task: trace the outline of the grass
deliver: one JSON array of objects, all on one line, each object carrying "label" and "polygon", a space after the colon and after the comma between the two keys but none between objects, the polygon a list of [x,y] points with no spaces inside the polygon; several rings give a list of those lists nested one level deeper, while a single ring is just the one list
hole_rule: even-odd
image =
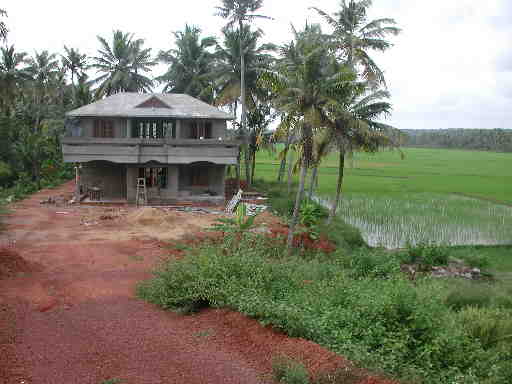
[{"label": "grass", "polygon": [[[453,245],[500,244],[511,244],[512,220],[512,155],[507,153],[475,152],[455,150],[404,148],[405,159],[401,160],[399,152],[381,152],[373,155],[357,153],[348,163],[345,174],[343,199],[339,212],[344,221],[359,228],[366,242],[373,246],[381,245],[390,248],[404,247],[408,243],[417,243],[426,241]],[[332,154],[323,162],[319,171],[319,185],[316,194],[327,202],[335,195],[337,154]],[[257,175],[265,180],[274,180],[277,174],[278,162],[276,155],[265,152],[258,154]]]}]

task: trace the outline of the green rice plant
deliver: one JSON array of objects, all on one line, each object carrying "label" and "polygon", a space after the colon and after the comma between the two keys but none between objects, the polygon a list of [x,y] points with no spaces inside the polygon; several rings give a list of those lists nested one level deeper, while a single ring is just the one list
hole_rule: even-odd
[{"label": "green rice plant", "polygon": [[[444,195],[428,193],[400,194],[401,193],[389,194],[350,193],[345,195],[338,211],[340,216],[343,220],[359,229],[367,243],[372,246],[383,246],[387,248],[403,248],[409,243],[413,245],[426,242],[431,243],[458,245],[497,244],[512,244],[510,234],[512,226],[512,207],[497,204],[492,202],[456,195]],[[329,200],[324,200],[324,205],[329,205]]]}]

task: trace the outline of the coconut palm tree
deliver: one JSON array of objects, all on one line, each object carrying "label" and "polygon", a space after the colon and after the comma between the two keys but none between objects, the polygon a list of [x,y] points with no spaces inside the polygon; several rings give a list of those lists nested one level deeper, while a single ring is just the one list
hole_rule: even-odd
[{"label": "coconut palm tree", "polygon": [[331,40],[335,46],[340,57],[348,63],[359,74],[374,87],[378,85],[385,85],[385,79],[382,71],[369,55],[369,51],[377,51],[384,52],[393,45],[385,37],[399,34],[401,30],[395,26],[396,24],[395,20],[390,18],[382,18],[369,21],[367,13],[368,8],[372,6],[372,0],[341,0],[341,9],[332,16],[325,12],[315,7],[313,7],[327,22],[333,29]]},{"label": "coconut palm tree", "polygon": [[209,103],[213,103],[214,92],[212,81],[209,75],[211,71],[211,67],[214,61],[214,55],[208,49],[216,45],[216,39],[210,36],[201,38],[201,29],[197,27],[186,24],[184,31],[173,32],[176,48],[165,51],[161,51],[158,55],[158,60],[168,65],[168,69],[163,75],[156,78],[157,81],[164,85],[163,92],[185,93]]},{"label": "coconut palm tree", "polygon": [[[216,64],[210,76],[215,80],[217,95],[215,103],[219,105],[232,105],[236,115],[237,106],[239,101],[242,87],[241,83],[240,48],[239,41],[242,41],[242,48],[244,52],[245,74],[245,101],[243,105],[251,110],[255,109],[259,102],[265,102],[269,94],[261,88],[257,81],[260,73],[269,69],[274,59],[270,54],[278,48],[273,44],[258,44],[262,34],[261,30],[252,31],[247,25],[243,27],[241,34],[239,29],[227,28],[223,30],[224,39],[223,45],[217,44],[216,53]],[[244,142],[244,153],[246,177],[249,185],[251,181],[251,155],[249,139],[254,136],[255,127],[240,126],[239,133]]]},{"label": "coconut palm tree", "polygon": [[26,52],[16,52],[14,45],[9,46],[11,47],[0,47],[0,110],[3,111],[5,116],[9,116],[12,108],[21,89],[23,82],[29,79],[30,77],[26,69],[22,64],[26,64]]},{"label": "coconut palm tree", "polygon": [[275,97],[274,104],[280,111],[288,114],[297,121],[298,140],[300,145],[300,173],[299,184],[296,196],[294,210],[290,225],[287,243],[288,249],[292,247],[293,234],[298,221],[299,209],[303,199],[306,173],[308,168],[312,161],[313,137],[314,132],[325,129],[326,112],[324,108],[328,105],[335,105],[345,98],[347,93],[346,88],[350,87],[354,77],[353,72],[338,67],[334,56],[325,42],[319,26],[315,25],[306,25],[304,31],[293,30],[295,39],[291,43],[284,46],[281,51],[283,58],[278,63],[275,70],[266,72],[262,77],[262,83],[267,86]]},{"label": "coconut palm tree", "polygon": [[60,70],[56,55],[45,50],[40,53],[36,52],[34,56],[28,59],[28,64],[27,71],[31,77],[30,86],[27,90],[26,93],[32,96],[32,104],[35,110],[34,115],[34,132],[39,132],[41,120],[44,113],[42,109],[47,109],[50,104],[53,89],[55,91],[54,82],[59,74]]},{"label": "coconut palm tree", "polygon": [[[7,39],[8,31],[7,27],[4,21],[0,21],[0,41],[5,40]],[[0,8],[0,17],[5,17],[7,16],[7,12],[3,9]]]},{"label": "coconut palm tree", "polygon": [[83,75],[88,67],[87,62],[87,54],[81,54],[78,49],[73,48],[69,48],[64,45],[65,55],[62,55],[62,61],[63,65],[66,69],[70,71],[71,75],[71,81],[72,85],[75,85],[74,79],[79,77]]},{"label": "coconut palm tree", "polygon": [[[241,130],[242,136],[246,142],[246,156],[245,161],[246,175],[250,175],[250,160],[247,155],[248,149],[246,130],[246,65],[243,38],[244,40],[245,22],[249,23],[257,19],[271,19],[270,17],[254,13],[263,6],[263,0],[222,0],[222,7],[217,7],[218,15],[228,20],[227,28],[231,29],[236,25],[241,32],[238,37],[240,65],[240,100],[242,109],[241,120]],[[247,25],[247,29],[250,30],[250,25]],[[249,182],[249,177],[247,176]]]},{"label": "coconut palm tree", "polygon": [[86,54],[81,54],[78,49],[70,48],[64,45],[65,55],[61,56],[63,66],[65,70],[69,70],[71,74],[71,85],[73,97],[73,102],[77,101],[76,100],[76,93],[75,76],[78,78],[85,75],[85,71],[88,67]]},{"label": "coconut palm tree", "polygon": [[93,57],[93,63],[91,67],[96,69],[100,76],[93,80],[93,84],[98,84],[95,95],[99,98],[121,92],[149,92],[153,85],[152,79],[140,73],[148,73],[155,64],[157,63],[151,59],[151,48],[143,48],[144,43],[144,39],[134,39],[133,34],[127,33],[118,30],[113,32],[112,43],[110,44],[101,36],[97,37],[102,47],[98,50],[99,56]]},{"label": "coconut palm tree", "polygon": [[396,146],[393,138],[395,129],[389,125],[379,122],[378,119],[389,116],[392,108],[390,103],[384,100],[390,97],[388,92],[383,90],[371,91],[367,83],[355,83],[351,88],[352,94],[342,106],[331,104],[330,116],[334,117],[328,124],[337,143],[339,160],[336,192],[335,199],[331,207],[327,223],[331,223],[336,213],[341,197],[345,163],[345,157],[356,150],[368,152],[374,152],[385,146]]}]

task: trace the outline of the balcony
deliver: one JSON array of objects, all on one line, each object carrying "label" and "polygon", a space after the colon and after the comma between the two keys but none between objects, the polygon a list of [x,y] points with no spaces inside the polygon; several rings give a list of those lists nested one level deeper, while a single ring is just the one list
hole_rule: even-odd
[{"label": "balcony", "polygon": [[188,164],[196,162],[210,162],[216,164],[237,164],[237,159],[239,142],[230,140],[206,139],[179,139],[165,138],[159,139],[123,138],[64,137],[62,141],[62,148],[65,162],[86,162],[99,160],[125,164],[140,164],[152,161],[164,164]]}]

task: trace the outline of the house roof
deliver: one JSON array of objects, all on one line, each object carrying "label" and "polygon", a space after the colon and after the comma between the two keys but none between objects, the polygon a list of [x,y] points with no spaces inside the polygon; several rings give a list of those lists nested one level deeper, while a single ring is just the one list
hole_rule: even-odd
[{"label": "house roof", "polygon": [[186,118],[197,118],[220,119],[226,120],[233,119],[232,115],[224,112],[215,107],[186,94],[163,93],[118,93],[103,99],[68,112],[66,115],[70,117],[163,117]]}]

